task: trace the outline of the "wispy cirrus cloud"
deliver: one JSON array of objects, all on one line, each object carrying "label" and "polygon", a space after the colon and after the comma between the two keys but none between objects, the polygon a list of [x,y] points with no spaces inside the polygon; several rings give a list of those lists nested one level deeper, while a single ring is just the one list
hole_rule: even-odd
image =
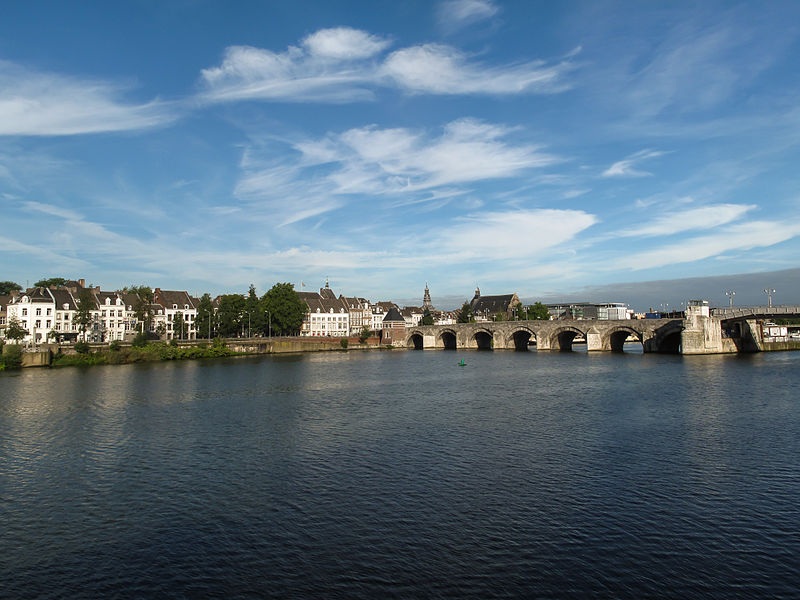
[{"label": "wispy cirrus cloud", "polygon": [[[267,203],[282,216],[280,221],[285,224],[333,210],[362,195],[385,198],[391,206],[418,204],[428,202],[445,202],[466,192],[463,186],[478,182],[516,176],[527,171],[557,163],[561,158],[545,152],[537,145],[511,142],[508,138],[514,129],[473,119],[461,119],[445,125],[438,136],[423,130],[399,128],[360,127],[317,139],[293,141],[294,158],[257,158],[255,152],[245,152],[242,163],[244,175],[235,188],[237,196],[254,204]],[[286,197],[302,197],[300,205],[287,206]]]},{"label": "wispy cirrus cloud", "polygon": [[575,68],[571,55],[554,62],[535,60],[506,65],[493,65],[477,62],[455,48],[440,44],[423,44],[400,49],[380,59],[379,55],[390,45],[390,40],[359,30],[341,27],[320,30],[304,38],[299,44],[281,52],[247,46],[232,46],[227,48],[221,65],[202,70],[203,89],[199,98],[206,102],[225,102],[257,99],[266,101],[339,103],[372,100],[376,89],[390,87],[413,93],[448,95],[459,94],[499,95],[525,93],[549,94],[563,91],[571,87],[566,75]]},{"label": "wispy cirrus cloud", "polygon": [[641,237],[666,236],[693,230],[706,229],[712,229],[735,221],[750,211],[756,209],[757,205],[731,204],[713,204],[687,210],[673,211],[660,215],[654,220],[646,224],[634,225],[629,229],[619,234],[624,237]]},{"label": "wispy cirrus cloud", "polygon": [[800,221],[752,221],[731,225],[717,232],[673,243],[625,257],[617,262],[613,267],[635,270],[650,269],[669,265],[693,262],[722,255],[727,252],[740,251],[747,251],[757,248],[769,247],[791,239],[800,236]]},{"label": "wispy cirrus cloud", "polygon": [[438,21],[440,25],[446,32],[451,33],[462,28],[492,17],[499,12],[498,7],[492,2],[488,0],[449,0],[440,3],[437,10]]},{"label": "wispy cirrus cloud", "polygon": [[129,102],[122,98],[128,88],[104,81],[87,79],[27,69],[11,62],[0,60],[0,135],[13,136],[57,136],[146,129],[170,123],[178,118],[178,112],[173,104],[158,100],[142,103]]},{"label": "wispy cirrus cloud", "polygon": [[447,95],[466,94],[478,94],[497,95],[523,93],[557,93],[569,89],[571,85],[564,76],[574,68],[574,64],[568,60],[551,64],[538,60],[514,65],[492,66],[469,61],[463,53],[452,47],[439,44],[426,44],[398,50],[388,56],[381,70],[400,87],[411,93],[423,93]]},{"label": "wispy cirrus cloud", "polygon": [[635,168],[640,162],[663,155],[665,152],[650,150],[642,150],[624,159],[613,164],[602,173],[602,177],[642,177],[652,175],[652,173]]}]

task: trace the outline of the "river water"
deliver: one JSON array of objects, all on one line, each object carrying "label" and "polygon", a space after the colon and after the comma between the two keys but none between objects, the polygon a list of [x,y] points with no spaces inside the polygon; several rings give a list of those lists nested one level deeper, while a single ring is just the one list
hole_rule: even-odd
[{"label": "river water", "polygon": [[800,352],[736,356],[676,356],[629,354],[387,351],[335,353],[102,367],[20,371],[0,375],[0,596],[12,598],[260,598],[800,598]]}]

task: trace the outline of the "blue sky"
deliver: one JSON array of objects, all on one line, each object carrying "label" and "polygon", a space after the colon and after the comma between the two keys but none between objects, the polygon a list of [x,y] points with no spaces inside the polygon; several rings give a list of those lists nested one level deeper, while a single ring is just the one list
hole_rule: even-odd
[{"label": "blue sky", "polygon": [[138,283],[210,293],[245,290],[252,281],[261,292],[278,280],[319,287],[328,276],[335,290],[377,299],[417,298],[427,280],[435,298],[467,298],[478,284],[484,293],[516,292],[526,298],[552,297],[615,283],[765,272],[796,268],[800,239],[800,77],[800,3],[514,2],[456,0],[435,2],[21,2],[5,4],[0,25],[0,178],[2,278],[24,283],[45,276],[85,277],[107,289]]}]

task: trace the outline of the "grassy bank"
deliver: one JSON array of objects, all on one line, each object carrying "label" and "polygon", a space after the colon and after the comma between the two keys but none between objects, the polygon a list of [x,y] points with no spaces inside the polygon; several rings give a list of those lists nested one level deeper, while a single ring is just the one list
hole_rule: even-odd
[{"label": "grassy bank", "polygon": [[104,350],[71,354],[57,354],[53,357],[52,366],[56,367],[67,366],[86,366],[112,364],[125,364],[141,362],[147,362],[225,357],[241,354],[233,351],[226,347],[222,340],[216,340],[210,345],[201,344],[196,346],[176,346],[164,343],[151,343],[141,346],[111,348]]}]

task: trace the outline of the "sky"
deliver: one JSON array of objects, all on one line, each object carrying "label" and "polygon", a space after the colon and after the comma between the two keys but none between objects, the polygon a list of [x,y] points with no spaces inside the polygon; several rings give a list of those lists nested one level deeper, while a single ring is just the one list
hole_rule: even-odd
[{"label": "sky", "polygon": [[[483,294],[512,293],[531,300],[584,295],[584,300],[633,302],[625,297],[600,297],[658,281],[662,302],[677,305],[688,292],[663,284],[672,280],[719,282],[702,290],[724,304],[726,287],[738,285],[737,300],[762,303],[764,294],[751,275],[775,273],[777,290],[800,256],[800,2],[509,2],[478,0],[334,2],[162,1],[124,2],[5,2],[0,34],[0,279],[26,283],[45,277],[84,278],[109,290],[136,283],[213,294],[245,291],[252,282],[261,293],[280,280],[311,291],[329,282],[336,292],[373,299],[421,299],[426,281],[434,299],[469,299],[478,285]],[[775,302],[798,303],[786,286]]]}]

